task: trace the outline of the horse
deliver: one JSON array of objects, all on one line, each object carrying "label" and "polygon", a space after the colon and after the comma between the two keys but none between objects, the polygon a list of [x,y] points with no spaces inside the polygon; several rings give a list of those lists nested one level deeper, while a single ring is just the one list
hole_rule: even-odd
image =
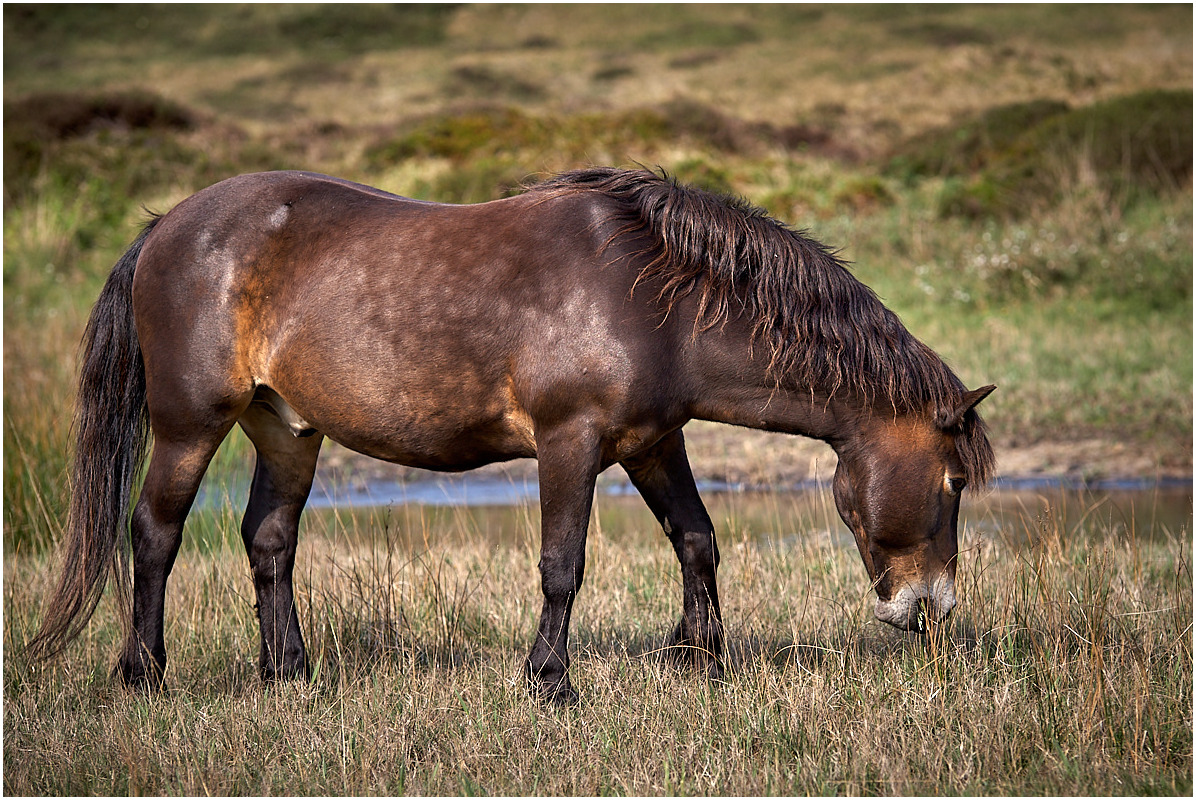
[{"label": "horse", "polygon": [[[291,585],[299,526],[324,436],[373,458],[431,470],[460,471],[515,458],[537,458],[542,526],[539,569],[543,606],[524,674],[531,695],[559,705],[578,702],[569,674],[569,618],[584,575],[587,527],[598,474],[618,462],[662,526],[681,566],[683,613],[667,642],[712,679],[723,676],[724,631],[715,575],[720,559],[713,525],[699,495],[685,449],[683,426],[695,419],[814,437],[830,444],[839,457],[832,488],[838,512],[852,533],[877,597],[875,616],[899,628],[919,631],[943,619],[953,608],[959,504],[964,487],[988,482],[995,462],[977,406],[995,387],[968,390],[948,366],[905,327],[832,251],[743,200],[684,185],[662,171],[594,167],[551,176],[505,199],[465,206],[412,200],[341,179],[297,170],[248,174],[221,181],[151,218],[112,270],[88,321],[81,346],[71,497],[62,543],[63,567],[29,651],[52,658],[83,631],[111,574],[126,640],[115,671],[127,686],[160,690],[165,682],[164,596],[188,514],[210,459],[234,425],[240,425],[257,453],[250,494],[240,530],[252,572],[260,627],[259,673],[265,682],[310,674]],[[140,494],[130,515],[131,489],[149,454]]]}]

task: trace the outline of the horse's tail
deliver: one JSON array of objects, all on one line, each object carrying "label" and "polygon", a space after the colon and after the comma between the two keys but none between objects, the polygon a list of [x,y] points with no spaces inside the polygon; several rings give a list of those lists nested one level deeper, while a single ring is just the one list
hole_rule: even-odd
[{"label": "horse's tail", "polygon": [[48,602],[40,629],[25,649],[33,658],[53,658],[82,632],[96,608],[111,571],[116,573],[115,585],[121,622],[128,627],[130,615],[127,522],[132,484],[143,462],[148,440],[145,370],[133,317],[132,288],[134,273],[143,245],[160,218],[154,216],[115,265],[91,313],[80,348],[81,367],[74,419],[75,446],[70,505],[63,539],[61,573]]}]

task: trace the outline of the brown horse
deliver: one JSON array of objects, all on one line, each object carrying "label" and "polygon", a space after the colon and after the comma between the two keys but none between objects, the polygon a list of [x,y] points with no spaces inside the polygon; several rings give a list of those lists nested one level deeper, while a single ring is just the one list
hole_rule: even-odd
[{"label": "brown horse", "polygon": [[826,249],[744,203],[683,186],[652,172],[591,169],[558,176],[507,199],[467,207],[419,202],[326,176],[292,171],[243,175],[204,189],[150,222],[114,268],[87,325],[76,416],[77,444],[63,574],[31,649],[42,656],[59,652],[85,625],[113,568],[123,617],[129,617],[126,518],[131,489],[152,431],[152,457],[131,519],[132,619],[118,669],[127,684],[158,687],[164,675],[163,603],[184,523],[210,459],[234,424],[242,426],[258,458],[242,532],[253,574],[261,629],[260,671],[264,679],[306,675],[308,666],[291,588],[297,532],[324,435],[370,457],[434,470],[462,470],[523,456],[539,459],[543,609],[525,671],[532,693],[559,703],[574,702],[567,646],[571,608],[584,576],[586,532],[597,474],[620,463],[661,523],[681,564],[684,611],[671,639],[713,675],[720,675],[723,632],[715,576],[719,558],[712,523],[699,497],[686,455],[681,428],[693,418],[816,437],[831,444],[839,456],[833,494],[875,586],[878,618],[904,629],[919,629],[952,610],[960,491],[989,477],[994,459],[975,407],[994,387],[971,391]]}]

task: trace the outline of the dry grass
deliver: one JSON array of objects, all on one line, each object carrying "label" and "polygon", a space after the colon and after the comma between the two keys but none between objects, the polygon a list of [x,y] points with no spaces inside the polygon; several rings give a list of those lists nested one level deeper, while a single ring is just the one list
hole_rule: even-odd
[{"label": "dry grass", "polygon": [[[712,684],[662,663],[656,651],[676,612],[680,591],[674,558],[644,509],[603,500],[591,531],[587,580],[575,614],[574,677],[584,701],[576,711],[549,710],[527,700],[520,667],[538,611],[535,510],[517,508],[498,518],[478,509],[327,512],[307,523],[300,560],[302,616],[317,672],[312,683],[263,688],[255,675],[256,629],[248,578],[239,544],[189,542],[172,579],[167,628],[171,692],[155,699],[125,694],[107,678],[117,632],[106,603],[83,642],[62,665],[32,668],[10,655],[5,672],[5,792],[16,794],[1185,794],[1192,788],[1191,530],[1183,529],[1150,541],[1105,523],[1067,530],[1048,514],[965,532],[960,574],[961,606],[949,626],[926,639],[894,633],[871,619],[871,598],[856,555],[840,538],[826,497],[807,505],[776,498],[759,509],[724,502],[717,508],[725,556],[721,573],[732,667],[724,684]],[[6,650],[29,634],[45,570],[44,558],[21,555],[5,561]],[[233,520],[216,512],[216,530]]]}]

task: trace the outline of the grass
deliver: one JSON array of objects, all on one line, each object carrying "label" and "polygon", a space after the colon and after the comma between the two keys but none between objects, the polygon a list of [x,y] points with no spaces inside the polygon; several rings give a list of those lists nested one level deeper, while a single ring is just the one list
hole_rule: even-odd
[{"label": "grass", "polygon": [[[256,621],[240,544],[214,537],[231,522],[225,510],[191,529],[173,579],[167,622],[171,692],[161,699],[125,694],[108,679],[118,631],[107,604],[63,664],[29,668],[10,656],[5,681],[5,792],[12,794],[964,794],[1189,794],[1192,786],[1190,528],[1145,538],[1096,514],[1070,529],[1047,514],[984,521],[964,532],[959,584],[962,604],[948,627],[925,640],[889,631],[875,621],[857,556],[840,538],[829,498],[803,508],[775,498],[761,508],[731,499],[715,506],[725,552],[721,576],[733,668],[724,683],[713,684],[663,663],[656,652],[679,606],[680,588],[673,556],[644,508],[602,500],[590,533],[588,577],[575,614],[574,680],[584,694],[580,709],[556,712],[527,701],[519,672],[539,607],[535,509],[516,508],[496,517],[480,509],[320,512],[307,521],[300,556],[302,619],[317,673],[312,683],[263,688],[256,677]],[[9,559],[5,565],[6,646],[30,632],[44,575],[43,559]]]},{"label": "grass", "polygon": [[935,131],[903,146],[889,166],[889,171],[913,179],[919,175],[938,174],[956,177],[939,199],[942,215],[1026,217],[1075,194],[1078,188],[1103,192],[1105,199],[1125,198],[1108,206],[1126,206],[1134,193],[1172,187],[1177,176],[1191,175],[1191,154],[1192,96],[1188,90],[1163,91],[1151,89],[1073,110],[1061,103],[1041,100],[994,108],[958,128]]},{"label": "grass", "polygon": [[[537,516],[532,510],[313,514],[303,534],[305,632],[321,670],[312,684],[263,689],[256,681],[256,626],[232,508],[217,506],[194,516],[169,599],[172,694],[157,702],[121,693],[107,677],[118,635],[108,602],[63,664],[32,667],[15,653],[33,629],[64,512],[76,342],[105,277],[148,209],[163,211],[202,187],[241,171],[313,168],[438,202],[477,202],[508,194],[542,173],[594,163],[662,165],[684,180],[743,196],[844,252],[856,272],[972,385],[999,384],[984,409],[1000,454],[1031,445],[1105,456],[1058,469],[1088,477],[1124,470],[1190,475],[1192,431],[1191,7],[1104,5],[1098,14],[1067,6],[426,6],[58,7],[5,6],[4,310],[5,790],[10,793],[638,793],[1190,794],[1192,761],[1190,524],[1160,541],[1105,521],[1067,530],[1031,514],[966,534],[961,609],[949,628],[925,643],[877,629],[857,557],[827,508],[719,513],[734,670],[726,685],[710,686],[662,665],[653,653],[677,611],[677,569],[647,513],[600,503],[576,626],[575,678],[587,700],[578,712],[552,713],[528,703],[517,679],[536,613]],[[786,481],[810,455],[780,440],[693,426],[697,473]],[[216,489],[245,475],[248,447],[235,435],[219,452],[208,480]],[[748,468],[726,463],[753,450]]]}]

